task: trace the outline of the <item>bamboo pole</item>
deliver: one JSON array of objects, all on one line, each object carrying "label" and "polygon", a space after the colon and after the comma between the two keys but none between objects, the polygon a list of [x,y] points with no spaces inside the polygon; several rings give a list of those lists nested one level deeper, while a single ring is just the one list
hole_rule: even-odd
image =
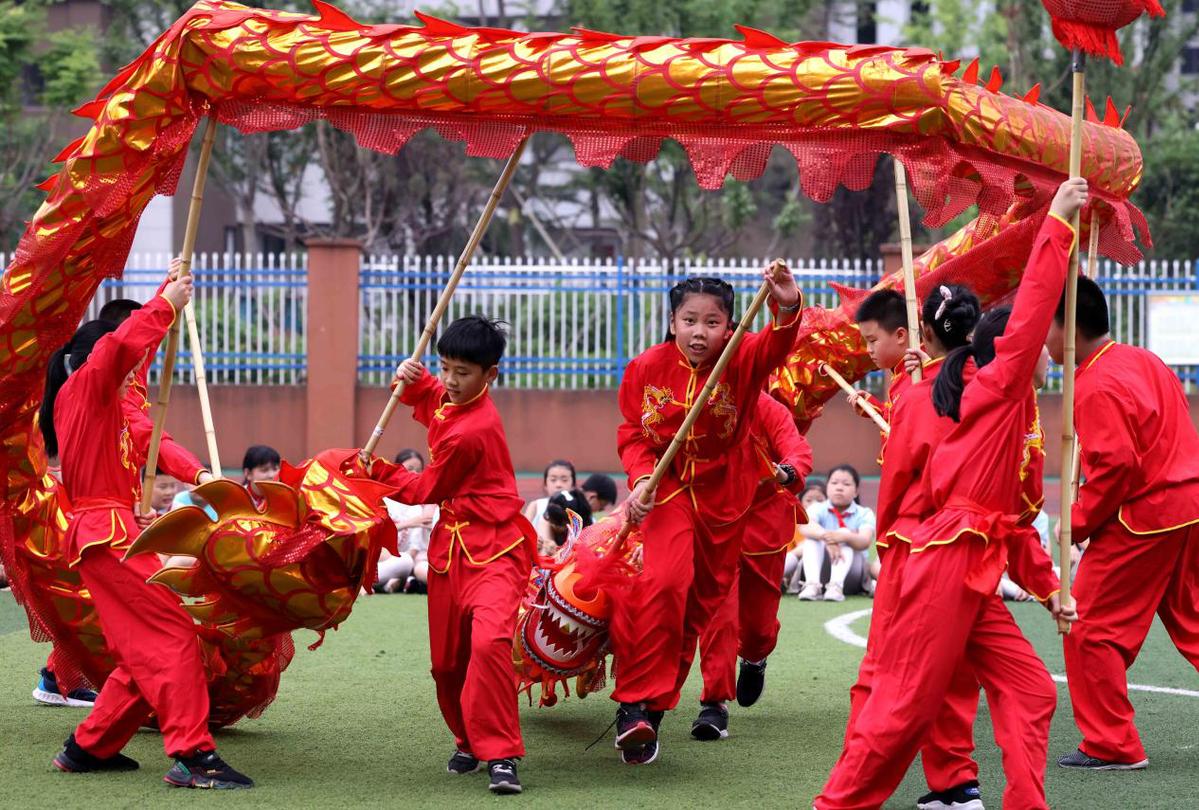
[{"label": "bamboo pole", "polygon": [[[769,282],[764,282],[760,287],[733,334],[714,365],[705,385],[692,404],[666,451],[656,463],[642,496],[642,504],[648,504],[653,495],[711,396],[733,356],[770,292]],[[613,559],[618,558],[634,525],[626,519],[608,554]],[[771,266],[781,264],[781,260],[776,260]]]},{"label": "bamboo pole", "polygon": [[[904,284],[904,293],[907,312],[909,348],[918,351],[920,347],[919,309],[914,274],[914,263],[908,193],[905,168],[898,158],[893,157],[896,198],[897,202]],[[918,364],[911,372],[912,382],[919,382],[922,378],[922,367]]]},{"label": "bamboo pole", "polygon": [[[420,361],[423,356],[463,274],[483,237],[498,205],[518,166],[528,140],[526,135],[511,155],[498,179],[466,245],[422,332],[410,359]],[[400,402],[404,387],[404,381],[399,379],[370,437],[361,452],[364,462],[374,452],[388,424]]]},{"label": "bamboo pole", "polygon": [[[1091,216],[1087,262],[1085,274],[1088,278],[1095,278],[1098,271],[1098,243],[1099,227],[1095,220],[1094,214]],[[1071,482],[1072,498],[1077,501],[1080,482],[1081,466],[1080,461],[1081,447],[1078,440],[1077,433],[1075,433],[1073,444],[1073,458],[1071,470]]]},{"label": "bamboo pole", "polygon": [[[161,440],[164,429],[180,335],[180,324],[177,316],[169,331],[157,401],[155,406],[152,432],[144,472],[141,508],[142,513],[149,513],[151,506]],[[191,275],[191,267],[202,206],[207,173],[216,133],[216,116],[209,116],[203,136],[180,256],[180,277]],[[219,476],[221,471],[218,467],[213,473]],[[205,428],[207,434],[210,426],[206,421]]]},{"label": "bamboo pole", "polygon": [[[1062,476],[1067,475],[1073,466],[1075,437],[1074,424],[1074,392],[1075,385],[1077,282],[1079,270],[1079,254],[1077,239],[1070,259],[1065,292],[1062,413]],[[1070,178],[1081,176],[1082,131],[1085,97],[1085,53],[1075,48],[1072,61],[1073,87],[1072,122],[1069,161]],[[1059,598],[1063,606],[1072,603],[1070,588],[1070,566],[1072,539],[1071,515],[1074,499],[1072,486],[1064,481],[1061,487],[1059,545],[1059,560],[1061,587]],[[1059,619],[1058,624],[1059,632],[1064,635],[1069,632],[1069,623]],[[1072,222],[1076,235],[1080,228],[1080,216],[1076,212]]]},{"label": "bamboo pole", "polygon": [[201,341],[194,308],[194,302],[189,301],[184,311],[192,357],[194,375],[200,404],[202,420],[211,468],[216,476],[222,470],[207,382]]},{"label": "bamboo pole", "polygon": [[[818,368],[820,372],[828,376],[846,393],[854,397],[861,392],[853,386],[839,373],[826,363],[821,363]],[[873,420],[883,433],[889,434],[890,428],[887,422],[877,410],[868,401],[856,401],[856,407],[860,408]]]}]

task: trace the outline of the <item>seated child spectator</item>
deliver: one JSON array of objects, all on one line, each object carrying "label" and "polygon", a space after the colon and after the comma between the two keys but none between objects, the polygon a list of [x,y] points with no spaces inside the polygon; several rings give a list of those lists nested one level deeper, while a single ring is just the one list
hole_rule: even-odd
[{"label": "seated child spectator", "polygon": [[[803,580],[801,564],[802,554],[802,547],[796,544],[796,547],[788,551],[784,570],[784,585],[788,594],[798,594],[802,588]],[[805,515],[811,515],[816,507],[827,500],[824,481],[818,478],[808,479],[805,488],[800,497],[800,502]],[[797,526],[797,541],[803,538]]]},{"label": "seated child spectator", "polygon": [[[428,573],[427,553],[432,529],[439,517],[439,508],[435,505],[408,505],[385,497],[384,502],[398,532],[397,543],[399,554],[395,557],[385,550],[381,552],[376,587],[390,593],[420,591],[427,587]],[[394,461],[412,473],[422,473],[425,468],[425,460],[419,452],[413,449],[403,449],[397,455]]]},{"label": "seated child spectator", "polygon": [[576,471],[572,462],[558,459],[550,462],[545,469],[543,476],[543,491],[546,495],[527,504],[523,511],[524,515],[535,528],[539,528],[539,523],[543,521],[546,508],[550,497],[560,492],[573,489],[577,486],[576,481]]},{"label": "seated child spectator", "polygon": [[243,485],[250,489],[253,493],[257,494],[257,490],[253,485],[260,481],[277,481],[279,476],[281,461],[281,456],[274,448],[263,445],[255,445],[248,448],[244,454],[242,467],[243,471]]},{"label": "seated child spectator", "polygon": [[160,514],[171,510],[173,500],[180,490],[181,486],[178,480],[160,471],[156,476],[154,482],[154,491],[151,503],[151,508]]},{"label": "seated child spectator", "polygon": [[588,477],[580,488],[585,495],[594,522],[604,519],[615,504],[618,496],[616,482],[612,477],[597,472]]},{"label": "seated child spectator", "polygon": [[174,496],[169,509],[173,510],[188,506],[195,506],[202,509],[211,521],[216,521],[219,519],[215,510],[204,498],[193,491],[194,487],[185,485],[180,487],[179,492]]},{"label": "seated child spectator", "polygon": [[815,601],[823,595],[824,601],[843,601],[845,593],[861,593],[870,591],[868,550],[875,537],[875,513],[857,502],[860,478],[856,469],[849,465],[840,465],[830,472],[827,484],[828,500],[813,507],[808,514],[809,523],[799,528],[805,539],[801,545],[804,585],[799,595],[800,600]]},{"label": "seated child spectator", "polygon": [[549,498],[542,525],[538,530],[538,557],[559,562],[569,550],[568,542],[571,538],[570,521],[567,510],[574,511],[582,521],[582,528],[589,526],[594,522],[589,500],[581,488],[560,492]]}]

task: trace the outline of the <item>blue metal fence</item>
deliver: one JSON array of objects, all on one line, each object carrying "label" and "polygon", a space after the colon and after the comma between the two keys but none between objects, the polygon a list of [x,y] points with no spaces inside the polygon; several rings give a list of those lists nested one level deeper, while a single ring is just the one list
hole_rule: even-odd
[{"label": "blue metal fence", "polygon": [[[449,319],[478,312],[508,322],[510,341],[498,384],[518,388],[587,389],[616,387],[627,361],[663,337],[667,318],[667,291],[678,279],[691,275],[718,275],[734,284],[740,308],[747,305],[758,286],[762,260],[744,259],[668,265],[652,261],[571,261],[565,264],[543,259],[483,258],[467,271],[445,317]],[[307,269],[305,255],[206,254],[195,257],[198,276],[195,304],[210,381],[223,384],[301,384],[306,374]],[[362,262],[358,374],[363,383],[382,385],[389,381],[397,361],[409,355],[453,267],[451,257],[371,256]],[[1098,278],[1109,295],[1114,338],[1141,346],[1146,342],[1150,293],[1199,292],[1199,269],[1193,261],[1154,261],[1127,268],[1104,262]],[[878,281],[881,262],[841,260],[790,261],[809,304],[831,307],[838,303],[831,283],[866,289]],[[86,317],[95,317],[103,303],[118,297],[147,301],[161,284],[169,258],[164,255],[131,255],[123,279],[104,281]],[[182,342],[176,380],[192,381],[187,339]],[[1199,366],[1175,366],[1189,390],[1199,390]],[[1050,373],[1050,389],[1060,384],[1060,369]],[[437,360],[430,349],[425,361],[435,366]],[[877,377],[866,384],[877,389]]]}]

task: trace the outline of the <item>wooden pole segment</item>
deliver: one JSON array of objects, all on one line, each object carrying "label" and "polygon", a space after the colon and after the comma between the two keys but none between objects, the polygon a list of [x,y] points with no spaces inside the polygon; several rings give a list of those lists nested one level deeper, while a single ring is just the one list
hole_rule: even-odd
[{"label": "wooden pole segment", "polygon": [[[150,512],[162,434],[164,429],[180,335],[180,320],[176,312],[176,318],[169,331],[158,394],[153,417],[153,427],[144,472],[141,506],[142,513]],[[216,133],[216,115],[210,115],[203,135],[180,255],[180,278],[190,275],[207,174]],[[219,476],[222,472],[218,468],[213,470],[213,474]]]},{"label": "wooden pole segment", "polygon": [[188,302],[184,311],[188,333],[194,373],[200,405],[203,425],[211,468],[215,475],[219,476],[222,469],[206,376],[202,345],[195,313],[194,302]]},{"label": "wooden pole segment", "polygon": [[[839,373],[826,363],[821,363],[817,370],[830,377],[846,394],[853,396],[861,392],[853,386]],[[859,400],[855,406],[862,409],[876,424],[884,434],[889,434],[890,428],[887,422],[878,411],[868,402]]]},{"label": "wooden pole segment", "polygon": [[[1074,456],[1074,388],[1076,349],[1077,280],[1079,271],[1079,252],[1076,238],[1070,259],[1065,291],[1062,411],[1062,456],[1061,469],[1063,477],[1072,469]],[[1077,48],[1073,54],[1073,94],[1071,139],[1069,161],[1070,178],[1081,175],[1082,136],[1085,98],[1085,55]],[[1061,488],[1059,544],[1059,560],[1061,587],[1059,598],[1063,605],[1071,603],[1070,589],[1071,529],[1071,513],[1074,500],[1072,487],[1066,481]],[[1069,633],[1069,623],[1058,620],[1059,633]],[[1080,215],[1076,213],[1072,222],[1076,235],[1080,228]]]},{"label": "wooden pole segment", "polygon": [[[919,350],[921,341],[919,311],[914,274],[914,264],[908,194],[905,168],[898,158],[893,157],[896,196],[899,222],[901,253],[908,326],[908,344],[910,349]],[[918,364],[911,374],[913,383],[922,380],[922,369]]]},{"label": "wooden pole segment", "polygon": [[[493,189],[481,215],[465,247],[422,332],[410,359],[421,361],[448,306],[456,288],[484,235],[498,205],[518,166],[528,140],[527,134],[509,158]],[[396,385],[370,437],[361,452],[361,457],[366,461],[375,450],[400,401],[405,385],[401,379]]]},{"label": "wooden pole segment", "polygon": [[[1094,214],[1091,215],[1088,252],[1085,274],[1088,278],[1095,278],[1098,271],[1098,243],[1099,227],[1095,220]],[[1077,433],[1075,433],[1073,444],[1073,458],[1071,470],[1071,482],[1072,498],[1077,501],[1080,482],[1080,459],[1081,447],[1078,440]]]}]

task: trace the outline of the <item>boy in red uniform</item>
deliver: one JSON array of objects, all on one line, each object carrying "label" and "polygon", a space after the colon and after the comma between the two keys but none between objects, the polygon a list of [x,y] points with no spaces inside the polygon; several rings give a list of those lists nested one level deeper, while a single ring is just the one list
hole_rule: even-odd
[{"label": "boy in red uniform", "polygon": [[610,632],[618,669],[612,698],[618,702],[616,746],[627,764],[649,764],[658,755],[658,728],[664,711],[674,708],[693,659],[699,634],[727,597],[737,566],[740,535],[759,480],[757,458],[748,439],[763,384],[792,348],[800,318],[801,297],[790,271],[779,261],[764,270],[776,312],[771,325],[762,332],[746,335],[656,492],[646,486],[660,454],[664,452],[708,378],[733,329],[733,289],[720,279],[692,278],[678,284],[670,291],[671,316],[668,337],[630,362],[620,386],[619,403],[625,421],[618,429],[618,446],[630,486],[628,519],[642,524],[643,566],[625,597],[616,601]]},{"label": "boy in red uniform", "polygon": [[[1078,289],[1077,324],[1078,361],[1075,414],[1085,480],[1071,514],[1073,542],[1090,541],[1080,561],[1074,590],[1080,619],[1064,641],[1065,663],[1075,720],[1083,737],[1078,750],[1057,760],[1062,767],[1096,770],[1132,770],[1147,767],[1148,759],[1134,723],[1134,711],[1127,694],[1126,670],[1134,663],[1155,615],[1159,616],[1176,647],[1191,664],[1199,669],[1199,438],[1190,418],[1187,400],[1176,374],[1146,349],[1117,343],[1110,338],[1107,304],[1096,282],[1081,276]],[[1046,343],[1055,362],[1063,357],[1064,299]]]},{"label": "boy in red uniform", "polygon": [[[137,769],[137,763],[118,753],[152,712],[157,716],[167,754],[177,760],[163,779],[180,787],[247,788],[254,783],[221,761],[207,727],[209,710],[207,685],[194,624],[171,591],[145,582],[159,568],[156,558],[144,556],[121,560],[147,519],[134,513],[140,490],[139,469],[144,460],[153,425],[129,392],[138,368],[161,341],[177,312],[191,298],[192,278],[170,279],[160,294],[115,329],[111,323],[96,321],[83,325],[66,347],[52,357],[40,418],[48,453],[60,455],[64,483],[72,499],[72,518],[67,537],[68,550],[94,600],[105,637],[118,662],[91,711],[53,762],[61,771],[76,772]],[[203,483],[213,478],[191,454],[164,436],[160,451],[160,465],[175,478]]]},{"label": "boy in red uniform", "polygon": [[[855,318],[871,359],[877,368],[890,370],[886,402],[881,402],[867,391],[860,391],[849,396],[849,401],[860,417],[869,418],[865,409],[858,407],[860,402],[867,402],[890,423],[892,410],[899,402],[904,392],[912,383],[911,375],[906,371],[904,361],[908,343],[906,302],[903,294],[895,289],[875,290],[863,299],[855,314]],[[881,466],[888,435],[883,432],[878,462]]]},{"label": "boy in red uniform", "polygon": [[[935,380],[932,399],[937,412],[956,422],[929,459],[927,480],[934,514],[914,530],[901,588],[878,656],[870,694],[858,714],[842,754],[815,805],[820,810],[881,807],[899,783],[936,718],[927,708],[940,705],[959,665],[968,658],[989,696],[996,739],[1004,753],[1005,807],[1047,808],[1043,782],[1049,725],[1056,703],[1056,689],[1044,666],[995,592],[1010,551],[1026,540],[1017,522],[1025,509],[1022,477],[1027,433],[1037,411],[1032,381],[1064,279],[1075,234],[1066,221],[1086,202],[1086,180],[1075,178],[1062,183],[1036,241],[1012,310],[991,312],[978,323],[970,345],[951,352]],[[1052,613],[1068,621],[1076,617],[1051,594],[1046,601]],[[979,369],[967,384],[962,373],[971,358]]]},{"label": "boy in red uniform", "polygon": [[537,535],[524,516],[501,418],[489,394],[507,339],[495,322],[475,316],[458,319],[448,326],[437,343],[441,368],[438,377],[431,376],[417,361],[405,360],[396,372],[405,385],[401,401],[413,407],[413,418],[428,427],[430,465],[420,474],[375,458],[372,463],[372,478],[396,486],[396,499],[406,503],[440,503],[440,518],[429,541],[428,612],[432,669],[440,710],[458,746],[447,766],[450,774],[473,774],[486,760],[490,776],[489,791],[500,794],[521,793],[515,760],[524,756],[511,651],[519,604],[526,591],[533,562]]},{"label": "boy in red uniform", "polygon": [[[800,508],[796,497],[812,468],[812,451],[786,407],[764,392],[759,397],[755,424],[750,435],[759,459],[759,484],[744,523],[740,555],[729,595],[701,636],[700,655],[704,686],[699,717],[692,725],[691,735],[700,741],[727,738],[728,711],[725,704],[735,696],[740,706],[753,706],[763,691],[767,658],[776,646],[780,626],[777,615],[787,551],[793,541]],[[738,654],[741,659],[739,675],[734,679]]]}]

